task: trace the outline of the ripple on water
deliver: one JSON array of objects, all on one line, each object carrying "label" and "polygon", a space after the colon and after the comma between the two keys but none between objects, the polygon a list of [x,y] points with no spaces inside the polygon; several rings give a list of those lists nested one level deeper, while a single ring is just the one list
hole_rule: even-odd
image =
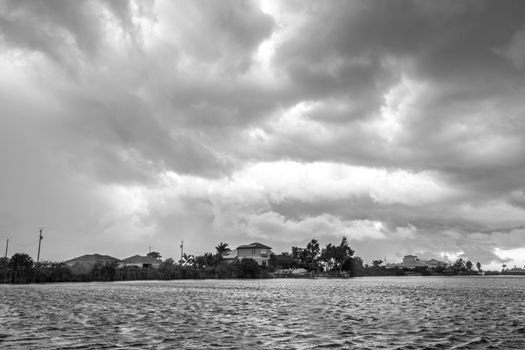
[{"label": "ripple on water", "polygon": [[0,285],[0,349],[58,349],[115,348],[160,349],[189,348],[244,349],[248,348],[307,349],[328,348],[391,349],[525,349],[525,278],[425,278],[404,277],[400,278],[364,278],[344,280],[323,279],[222,280],[68,284],[30,285],[20,286]]}]

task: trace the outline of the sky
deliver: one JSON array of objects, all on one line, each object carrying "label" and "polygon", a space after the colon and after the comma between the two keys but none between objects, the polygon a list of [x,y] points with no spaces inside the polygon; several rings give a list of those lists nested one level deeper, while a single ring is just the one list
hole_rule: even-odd
[{"label": "sky", "polygon": [[462,257],[492,269],[525,265],[525,1],[397,1],[141,1],[0,0],[0,247],[9,239],[9,255],[24,251],[36,258],[39,228],[44,228],[40,260],[65,260],[88,253],[101,253],[121,258],[153,250],[165,257],[179,258],[181,240],[188,254],[211,252],[220,241],[233,247],[253,242],[265,243],[278,253],[306,245],[314,237],[324,246],[347,237],[356,254],[369,264],[373,258],[397,263],[406,254],[449,261]]}]

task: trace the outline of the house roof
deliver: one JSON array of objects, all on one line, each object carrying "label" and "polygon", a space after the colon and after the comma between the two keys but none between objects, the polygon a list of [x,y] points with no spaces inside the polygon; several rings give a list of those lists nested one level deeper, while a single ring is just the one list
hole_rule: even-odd
[{"label": "house roof", "polygon": [[155,258],[146,256],[135,255],[121,260],[124,262],[127,263],[152,264],[161,262],[160,261],[160,260]]},{"label": "house roof", "polygon": [[252,243],[247,245],[242,245],[238,247],[236,248],[238,249],[256,249],[260,248],[261,249],[273,249],[270,247],[257,242]]},{"label": "house roof", "polygon": [[119,259],[108,255],[94,254],[86,254],[70,260],[67,260],[66,263],[96,263],[100,261],[113,261],[117,262],[121,260]]},{"label": "house roof", "polygon": [[428,263],[431,264],[445,264],[445,265],[448,263],[435,259],[430,259],[425,261]]}]

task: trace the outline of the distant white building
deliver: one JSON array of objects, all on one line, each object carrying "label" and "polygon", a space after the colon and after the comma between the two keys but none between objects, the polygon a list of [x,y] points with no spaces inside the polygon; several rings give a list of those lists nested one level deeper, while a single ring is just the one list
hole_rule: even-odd
[{"label": "distant white building", "polygon": [[[230,252],[229,256],[222,256],[227,260],[238,259],[236,260],[248,259],[252,259],[256,261],[259,265],[264,266],[268,266],[271,254],[272,254],[271,247],[265,245],[257,242],[253,243],[239,246],[236,250]],[[236,256],[232,255],[236,253]]]},{"label": "distant white building", "polygon": [[119,264],[119,267],[129,267],[150,268],[158,268],[162,262],[160,259],[157,259],[152,257],[146,256],[135,255],[121,260]]},{"label": "distant white building", "polygon": [[506,272],[513,273],[525,273],[525,265],[524,268],[521,268],[514,266],[514,268],[512,268],[506,271]]},{"label": "distant white building", "polygon": [[411,269],[415,269],[416,267],[434,269],[438,267],[444,267],[448,266],[448,263],[435,259],[425,260],[420,260],[417,256],[413,255],[407,255],[403,257],[403,263],[395,263],[387,264],[385,268]]}]

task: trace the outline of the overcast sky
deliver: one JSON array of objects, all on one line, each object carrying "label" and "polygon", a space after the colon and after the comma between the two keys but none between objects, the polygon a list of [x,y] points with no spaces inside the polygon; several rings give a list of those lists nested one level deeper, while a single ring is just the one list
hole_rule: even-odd
[{"label": "overcast sky", "polygon": [[178,258],[182,239],[187,253],[211,252],[221,240],[234,247],[256,241],[272,246],[276,254],[317,238],[322,244],[337,243],[346,235],[357,254],[367,262],[379,258],[394,262],[409,254],[445,260],[461,256],[497,269],[503,265],[525,265],[525,2],[521,1],[188,1],[38,1],[0,0],[0,245],[10,238],[9,254],[24,251],[36,258],[38,228],[44,227],[41,260],[61,260],[96,252],[121,257],[146,253],[149,247],[167,257]]}]

